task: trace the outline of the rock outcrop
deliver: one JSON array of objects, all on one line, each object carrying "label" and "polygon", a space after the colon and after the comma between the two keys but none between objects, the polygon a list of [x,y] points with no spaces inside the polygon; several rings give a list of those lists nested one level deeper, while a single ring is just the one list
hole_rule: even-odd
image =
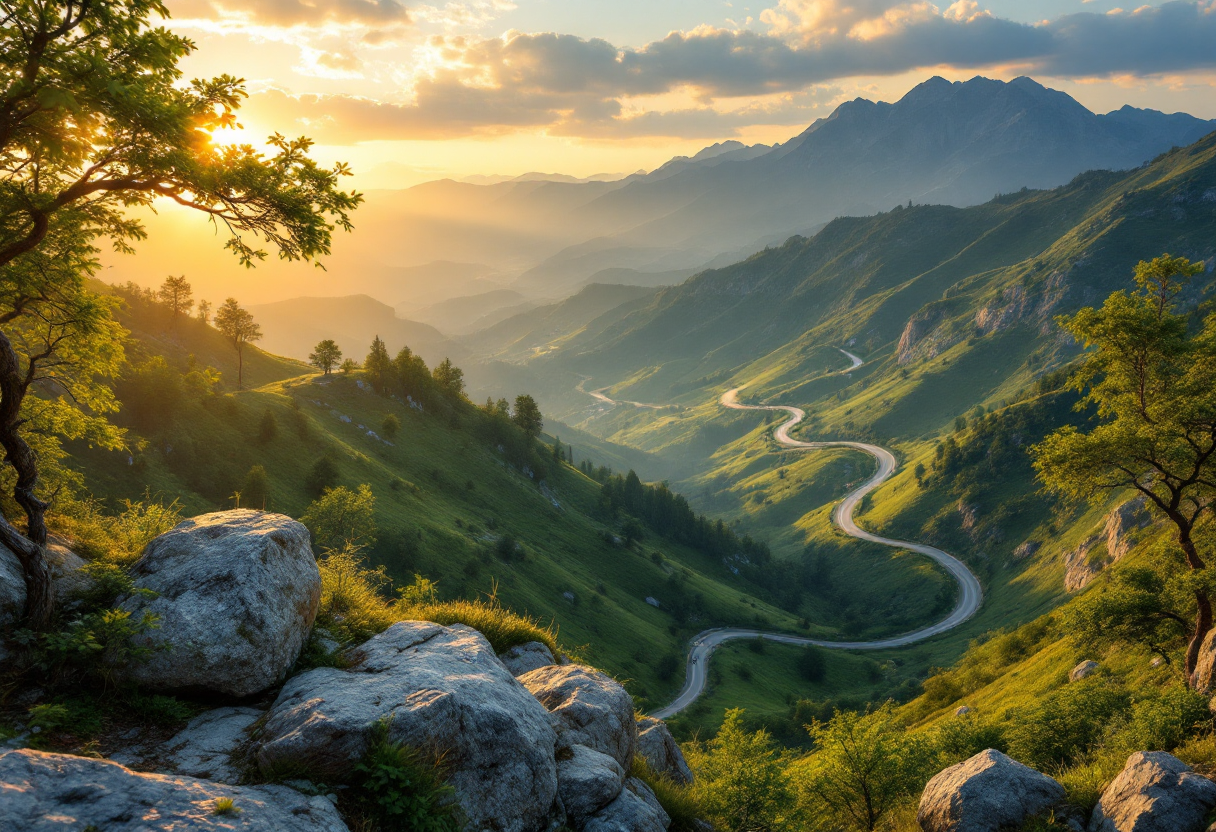
[{"label": "rock outcrop", "polygon": [[152,690],[199,692],[242,698],[260,692],[281,681],[299,656],[317,612],[320,596],[320,575],[311,549],[308,529],[286,516],[249,510],[233,510],[189,519],[151,542],[132,571],[137,589],[152,590],[152,598],[138,593],[122,601],[120,606],[137,617],[147,611],[159,617],[159,627],[137,636],[139,646],[153,649],[150,658],[131,667],[129,679]]},{"label": "rock outcrop", "polygon": [[1016,828],[1028,819],[1044,813],[1065,799],[1065,790],[1057,781],[1015,761],[998,751],[989,749],[944,770],[933,777],[926,786],[919,804],[917,819],[923,832],[995,832],[1006,827]]},{"label": "rock outcrop", "polygon": [[[75,594],[89,587],[90,581],[81,568],[87,563],[68,548],[64,540],[53,538],[48,541],[45,555],[52,578],[56,602],[62,604],[68,602]],[[23,615],[26,598],[26,591],[23,569],[15,553],[0,543],[0,627],[16,623]]]},{"label": "rock outcrop", "polygon": [[1078,682],[1096,673],[1100,668],[1099,663],[1093,660],[1083,660],[1074,667],[1069,673],[1069,682]]},{"label": "rock outcrop", "polygon": [[1200,646],[1195,669],[1191,676],[1191,685],[1197,691],[1205,695],[1211,695],[1216,692],[1216,628],[1208,632]]},{"label": "rock outcrop", "polygon": [[558,746],[565,747],[580,744],[613,757],[626,772],[630,769],[636,749],[637,735],[632,698],[619,683],[600,671],[579,665],[545,667],[523,675],[518,679],[553,716],[558,733]]},{"label": "rock outcrop", "polygon": [[1087,832],[1202,832],[1207,814],[1216,806],[1216,784],[1196,773],[1173,755],[1163,752],[1137,752],[1130,757],[1120,773],[1105,789],[1095,808]]},{"label": "rock outcrop", "polygon": [[582,828],[581,832],[666,832],[671,820],[659,803],[652,790],[637,778],[628,778],[618,797],[591,817]]},{"label": "rock outcrop", "polygon": [[693,781],[693,774],[672,734],[663,721],[652,717],[643,717],[637,721],[637,753],[643,757],[651,769],[659,774],[667,776],[677,783],[688,784]]},{"label": "rock outcrop", "polygon": [[441,756],[470,828],[512,832],[543,829],[557,793],[556,734],[544,707],[505,669],[482,634],[465,626],[411,621],[399,622],[349,653],[357,662],[349,669],[317,668],[294,677],[282,688],[252,749],[257,765],[267,774],[285,771],[302,772],[328,782],[342,782],[366,750],[369,736],[377,722],[387,724],[389,740]]},{"label": "rock outcrop", "polygon": [[557,771],[558,792],[569,821],[577,828],[581,828],[588,818],[616,799],[624,786],[625,773],[618,762],[608,755],[577,744],[562,751],[559,757]]},{"label": "rock outcrop", "polygon": [[1071,592],[1083,588],[1099,573],[1126,555],[1134,542],[1132,533],[1148,524],[1150,518],[1145,507],[1145,498],[1141,496],[1125,502],[1107,514],[1102,531],[1087,538],[1075,549],[1065,553],[1065,589]]},{"label": "rock outcrop", "polygon": [[164,745],[156,754],[162,764],[176,773],[235,785],[240,779],[241,767],[236,757],[239,750],[249,739],[249,730],[264,713],[260,710],[244,707],[225,707],[208,711],[192,719],[187,726]]},{"label": "rock outcrop", "polygon": [[530,642],[514,646],[500,654],[499,658],[513,676],[518,677],[534,670],[544,667],[553,665],[557,663],[550,648],[541,642]]},{"label": "rock outcrop", "polygon": [[[236,787],[188,777],[137,773],[109,761],[26,750],[0,752],[0,828],[33,832],[94,829],[106,832],[178,832],[182,830],[241,830],[245,832],[348,832],[333,804],[323,797],[309,797],[283,786]],[[217,800],[231,799],[235,812],[216,814]]]}]

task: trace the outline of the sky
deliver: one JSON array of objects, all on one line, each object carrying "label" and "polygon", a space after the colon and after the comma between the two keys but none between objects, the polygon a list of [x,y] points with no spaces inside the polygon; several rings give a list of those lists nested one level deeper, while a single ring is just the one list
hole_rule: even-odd
[{"label": "sky", "polygon": [[1098,113],[1128,104],[1216,119],[1216,0],[1181,0],[1122,6],[1111,0],[965,0],[935,4],[916,0],[377,0],[168,0],[171,28],[191,38],[199,48],[183,65],[189,78],[227,73],[246,78],[250,96],[240,116],[244,129],[226,139],[259,142],[272,131],[315,138],[318,159],[351,163],[356,188],[400,188],[433,178],[542,171],[584,176],[652,169],[668,159],[726,139],[769,144],[789,139],[848,99],[861,97],[892,102],[933,74],[960,81],[977,75],[1005,79],[1026,75],[1071,95]]}]

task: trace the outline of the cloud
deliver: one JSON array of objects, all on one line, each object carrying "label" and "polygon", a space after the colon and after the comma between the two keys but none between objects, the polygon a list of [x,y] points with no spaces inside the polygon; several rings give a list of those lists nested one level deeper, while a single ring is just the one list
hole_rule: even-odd
[{"label": "cloud", "polygon": [[[346,96],[293,96],[269,92],[249,106],[303,125],[329,144],[381,138],[444,138],[540,127],[564,136],[726,136],[745,124],[783,123],[794,114],[807,117],[816,105],[791,103],[801,92],[845,78],[889,75],[944,65],[965,69],[1020,67],[1024,72],[1076,78],[1173,73],[1216,66],[1216,0],[1170,2],[1119,14],[1076,13],[1037,25],[1017,23],[985,13],[974,0],[959,0],[943,10],[928,3],[885,0],[782,0],[762,17],[769,31],[705,27],[671,34],[637,49],[619,49],[607,41],[552,33],[509,33],[497,39],[434,35],[426,45],[428,71],[413,83],[412,100],[390,103]],[[672,95],[684,102],[641,111],[633,102]],[[328,59],[341,68],[357,66],[351,55]],[[346,5],[366,5],[368,0],[347,0]],[[296,0],[274,0],[293,7]],[[778,121],[759,121],[766,113]]]},{"label": "cloud", "polygon": [[259,24],[280,26],[315,25],[333,22],[340,23],[374,25],[410,22],[410,10],[399,0],[298,0],[175,0],[168,5],[175,18],[196,19],[215,19],[236,18]]}]

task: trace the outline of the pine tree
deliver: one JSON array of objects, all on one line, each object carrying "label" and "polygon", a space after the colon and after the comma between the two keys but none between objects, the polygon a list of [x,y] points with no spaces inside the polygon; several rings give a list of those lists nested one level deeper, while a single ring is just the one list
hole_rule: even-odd
[{"label": "pine tree", "polygon": [[377,334],[373,341],[368,355],[364,363],[364,369],[369,382],[377,393],[384,393],[391,370],[391,361],[385,343]]}]

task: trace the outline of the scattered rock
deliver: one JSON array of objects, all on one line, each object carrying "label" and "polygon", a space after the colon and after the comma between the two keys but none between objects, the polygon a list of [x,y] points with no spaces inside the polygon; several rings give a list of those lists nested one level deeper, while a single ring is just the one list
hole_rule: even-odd
[{"label": "scattered rock", "polygon": [[1150,663],[1150,667],[1155,668],[1161,667],[1164,663],[1164,658],[1160,656],[1156,656],[1151,659]]},{"label": "scattered rock", "polygon": [[955,712],[955,716],[964,716],[973,712],[974,709],[966,705],[962,705],[957,708]]},{"label": "scattered rock", "polygon": [[1034,555],[1041,547],[1040,541],[1025,541],[1013,550],[1012,555],[1015,561],[1019,561],[1024,560]]},{"label": "scattered rock", "polygon": [[666,832],[671,820],[648,787],[637,778],[629,778],[617,798],[591,817],[584,825],[582,832]]},{"label": "scattered rock", "polygon": [[518,679],[554,717],[560,747],[579,744],[612,756],[626,772],[630,769],[636,748],[637,735],[632,698],[619,683],[600,671],[580,665],[543,667],[522,676]]},{"label": "scattered rock", "polygon": [[319,668],[292,677],[282,689],[252,749],[257,765],[267,774],[282,771],[304,772],[324,782],[342,782],[366,750],[369,732],[378,721],[388,720],[389,740],[442,756],[452,785],[471,828],[513,832],[542,828],[557,791],[555,749],[556,735],[544,708],[509,674],[481,633],[463,625],[446,627],[428,622],[399,622],[347,654],[356,660],[349,669]]},{"label": "scattered rock", "polygon": [[624,785],[625,773],[617,761],[605,754],[577,744],[563,751],[557,765],[558,793],[569,819],[577,826],[581,826],[584,820],[618,797]]},{"label": "scattered rock", "polygon": [[1207,814],[1216,804],[1216,784],[1196,773],[1174,756],[1165,752],[1138,752],[1131,755],[1120,774],[1105,789],[1090,820],[1089,832],[1202,832]]},{"label": "scattered rock", "polygon": [[234,785],[240,780],[241,770],[233,756],[248,740],[249,729],[263,714],[261,710],[245,707],[225,707],[208,711],[192,719],[186,727],[164,745],[158,756],[161,763],[177,773]]},{"label": "scattered rock", "polygon": [[936,774],[926,786],[919,804],[917,819],[923,832],[992,832],[1005,827],[1018,827],[1027,819],[1041,814],[1065,799],[1065,789],[1053,779],[1015,761],[998,751],[989,749]]},{"label": "scattered rock", "polygon": [[161,626],[138,636],[139,645],[155,650],[150,658],[131,667],[130,680],[154,690],[217,693],[240,698],[260,692],[282,680],[299,655],[317,612],[320,595],[320,577],[305,526],[285,516],[250,510],[235,510],[193,517],[152,541],[132,570],[137,588],[153,590],[155,597],[131,595],[120,606],[138,617],[146,611],[159,616]]},{"label": "scattered rock", "polygon": [[[0,819],[4,828],[32,832],[60,832],[67,829],[95,829],[107,832],[179,832],[183,830],[241,830],[245,832],[348,832],[334,805],[323,797],[310,797],[283,786],[236,787],[188,777],[137,773],[109,761],[22,749],[0,753],[0,782],[4,787]],[[218,799],[231,799],[238,814],[216,815],[214,811]]]},{"label": "scattered rock", "polygon": [[529,642],[509,648],[498,657],[513,676],[518,677],[533,670],[556,664],[553,654],[546,644],[539,642]]},{"label": "scattered rock", "polygon": [[1100,669],[1099,663],[1093,660],[1084,660],[1074,667],[1069,674],[1069,682],[1076,682],[1084,679],[1092,675]]},{"label": "scattered rock", "polygon": [[645,759],[652,770],[659,774],[668,776],[678,783],[687,784],[693,782],[693,775],[679,747],[664,721],[651,717],[643,717],[637,721],[637,751]]}]

